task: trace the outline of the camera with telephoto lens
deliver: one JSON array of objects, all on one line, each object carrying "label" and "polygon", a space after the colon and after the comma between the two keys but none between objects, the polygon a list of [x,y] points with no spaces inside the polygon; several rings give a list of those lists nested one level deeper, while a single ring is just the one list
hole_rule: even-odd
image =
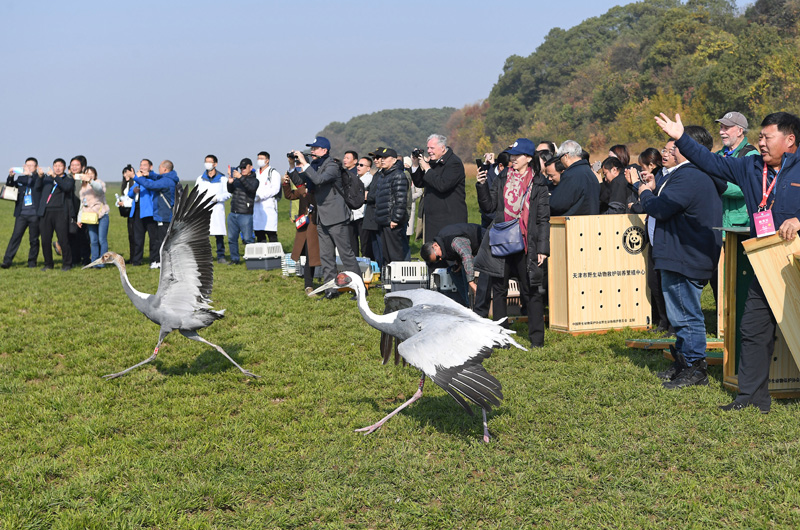
[{"label": "camera with telephoto lens", "polygon": [[412,152],[412,156],[417,158],[421,158],[424,156],[425,152],[423,149],[419,148],[415,148]]}]

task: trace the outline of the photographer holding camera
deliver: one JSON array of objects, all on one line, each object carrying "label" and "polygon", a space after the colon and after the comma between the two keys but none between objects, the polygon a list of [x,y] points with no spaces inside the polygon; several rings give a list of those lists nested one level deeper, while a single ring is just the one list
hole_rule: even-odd
[{"label": "photographer holding camera", "polygon": [[254,166],[249,158],[243,158],[238,167],[233,168],[228,178],[227,189],[231,196],[231,208],[228,218],[228,240],[231,259],[230,265],[237,265],[241,262],[238,244],[239,234],[246,245],[255,242],[253,227],[253,215],[256,193],[260,183],[252,170]]},{"label": "photographer holding camera", "polygon": [[427,159],[422,155],[421,150],[415,150],[412,154],[412,167],[411,172],[413,184],[417,187],[424,189],[423,235],[425,243],[431,241],[446,225],[468,222],[468,214],[465,196],[465,171],[463,163],[446,144],[447,137],[437,134],[431,134],[427,142]]},{"label": "photographer holding camera", "polygon": [[[290,177],[296,186],[312,183],[318,205],[317,212],[318,233],[320,256],[323,272],[323,281],[327,282],[334,279],[337,273],[336,262],[336,252],[337,248],[345,269],[360,275],[360,270],[350,242],[350,227],[351,211],[346,204],[342,192],[342,183],[339,164],[329,156],[330,144],[328,138],[318,137],[311,143],[306,145],[311,148],[312,162],[308,162],[301,151],[292,151],[300,165],[300,171],[290,172]],[[339,294],[338,290],[332,289],[326,293],[325,298],[330,299],[336,298]]]}]

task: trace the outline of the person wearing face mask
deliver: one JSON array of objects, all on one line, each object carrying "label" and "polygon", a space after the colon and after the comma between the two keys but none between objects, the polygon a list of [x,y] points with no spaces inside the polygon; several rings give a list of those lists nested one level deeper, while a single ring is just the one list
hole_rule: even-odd
[{"label": "person wearing face mask", "polygon": [[256,242],[277,242],[278,198],[281,192],[281,176],[275,169],[270,166],[270,156],[268,152],[263,151],[257,154],[257,162],[256,177],[260,185],[256,192],[255,203],[253,209],[253,226]]},{"label": "person wearing face mask", "polygon": [[225,238],[227,234],[225,216],[225,202],[231,198],[231,194],[227,190],[227,182],[217,170],[218,158],[212,154],[205,156],[204,166],[206,170],[196,180],[195,186],[202,192],[206,192],[208,196],[213,197],[213,205],[210,223],[210,235],[215,237],[218,263],[223,264],[227,263],[225,256]]}]

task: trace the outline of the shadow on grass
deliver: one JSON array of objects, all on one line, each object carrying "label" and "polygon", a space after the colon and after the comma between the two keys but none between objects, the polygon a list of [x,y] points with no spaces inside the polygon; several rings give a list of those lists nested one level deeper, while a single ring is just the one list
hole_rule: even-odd
[{"label": "shadow on grass", "polygon": [[[159,352],[159,356],[151,363],[161,375],[176,376],[190,374],[194,375],[201,374],[217,374],[232,370],[236,373],[242,373],[232,363],[216,350],[208,346],[198,343],[198,356],[189,364],[178,364],[169,358],[169,351]],[[228,354],[232,358],[243,368],[248,369],[239,358],[239,354],[242,349],[240,344],[221,346]]]},{"label": "shadow on grass", "polygon": [[[645,350],[621,346],[611,345],[610,348],[615,356],[627,357],[633,365],[649,370],[655,376],[657,372],[665,370],[672,362],[664,356],[664,351],[659,349]],[[719,381],[719,387],[735,397],[736,394],[728,390],[722,385],[723,378],[722,365],[709,365],[707,371],[709,376]]]},{"label": "shadow on grass", "polygon": [[[451,435],[466,441],[470,441],[483,436],[482,416],[480,408],[473,404],[471,408],[473,415],[471,416],[455,401],[448,395],[431,396],[427,398],[424,394],[420,399],[399,413],[382,426],[380,430],[391,429],[391,424],[399,416],[407,416],[413,418],[419,425],[420,432],[425,426],[429,426],[441,433]],[[389,404],[382,399],[359,398],[353,403],[366,403],[372,406],[375,412],[375,417],[364,425],[360,425],[356,428],[364,427],[378,421],[406,400],[401,398]],[[491,423],[494,418],[503,416],[506,412],[501,401],[501,406],[493,409],[487,413],[487,421]]]}]

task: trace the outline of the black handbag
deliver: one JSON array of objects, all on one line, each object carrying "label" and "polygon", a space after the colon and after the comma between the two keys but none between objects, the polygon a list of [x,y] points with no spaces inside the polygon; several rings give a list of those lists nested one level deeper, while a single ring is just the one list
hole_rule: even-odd
[{"label": "black handbag", "polygon": [[520,252],[524,250],[524,244],[518,217],[517,219],[494,224],[490,229],[489,240],[492,255],[496,257],[505,257]]}]

